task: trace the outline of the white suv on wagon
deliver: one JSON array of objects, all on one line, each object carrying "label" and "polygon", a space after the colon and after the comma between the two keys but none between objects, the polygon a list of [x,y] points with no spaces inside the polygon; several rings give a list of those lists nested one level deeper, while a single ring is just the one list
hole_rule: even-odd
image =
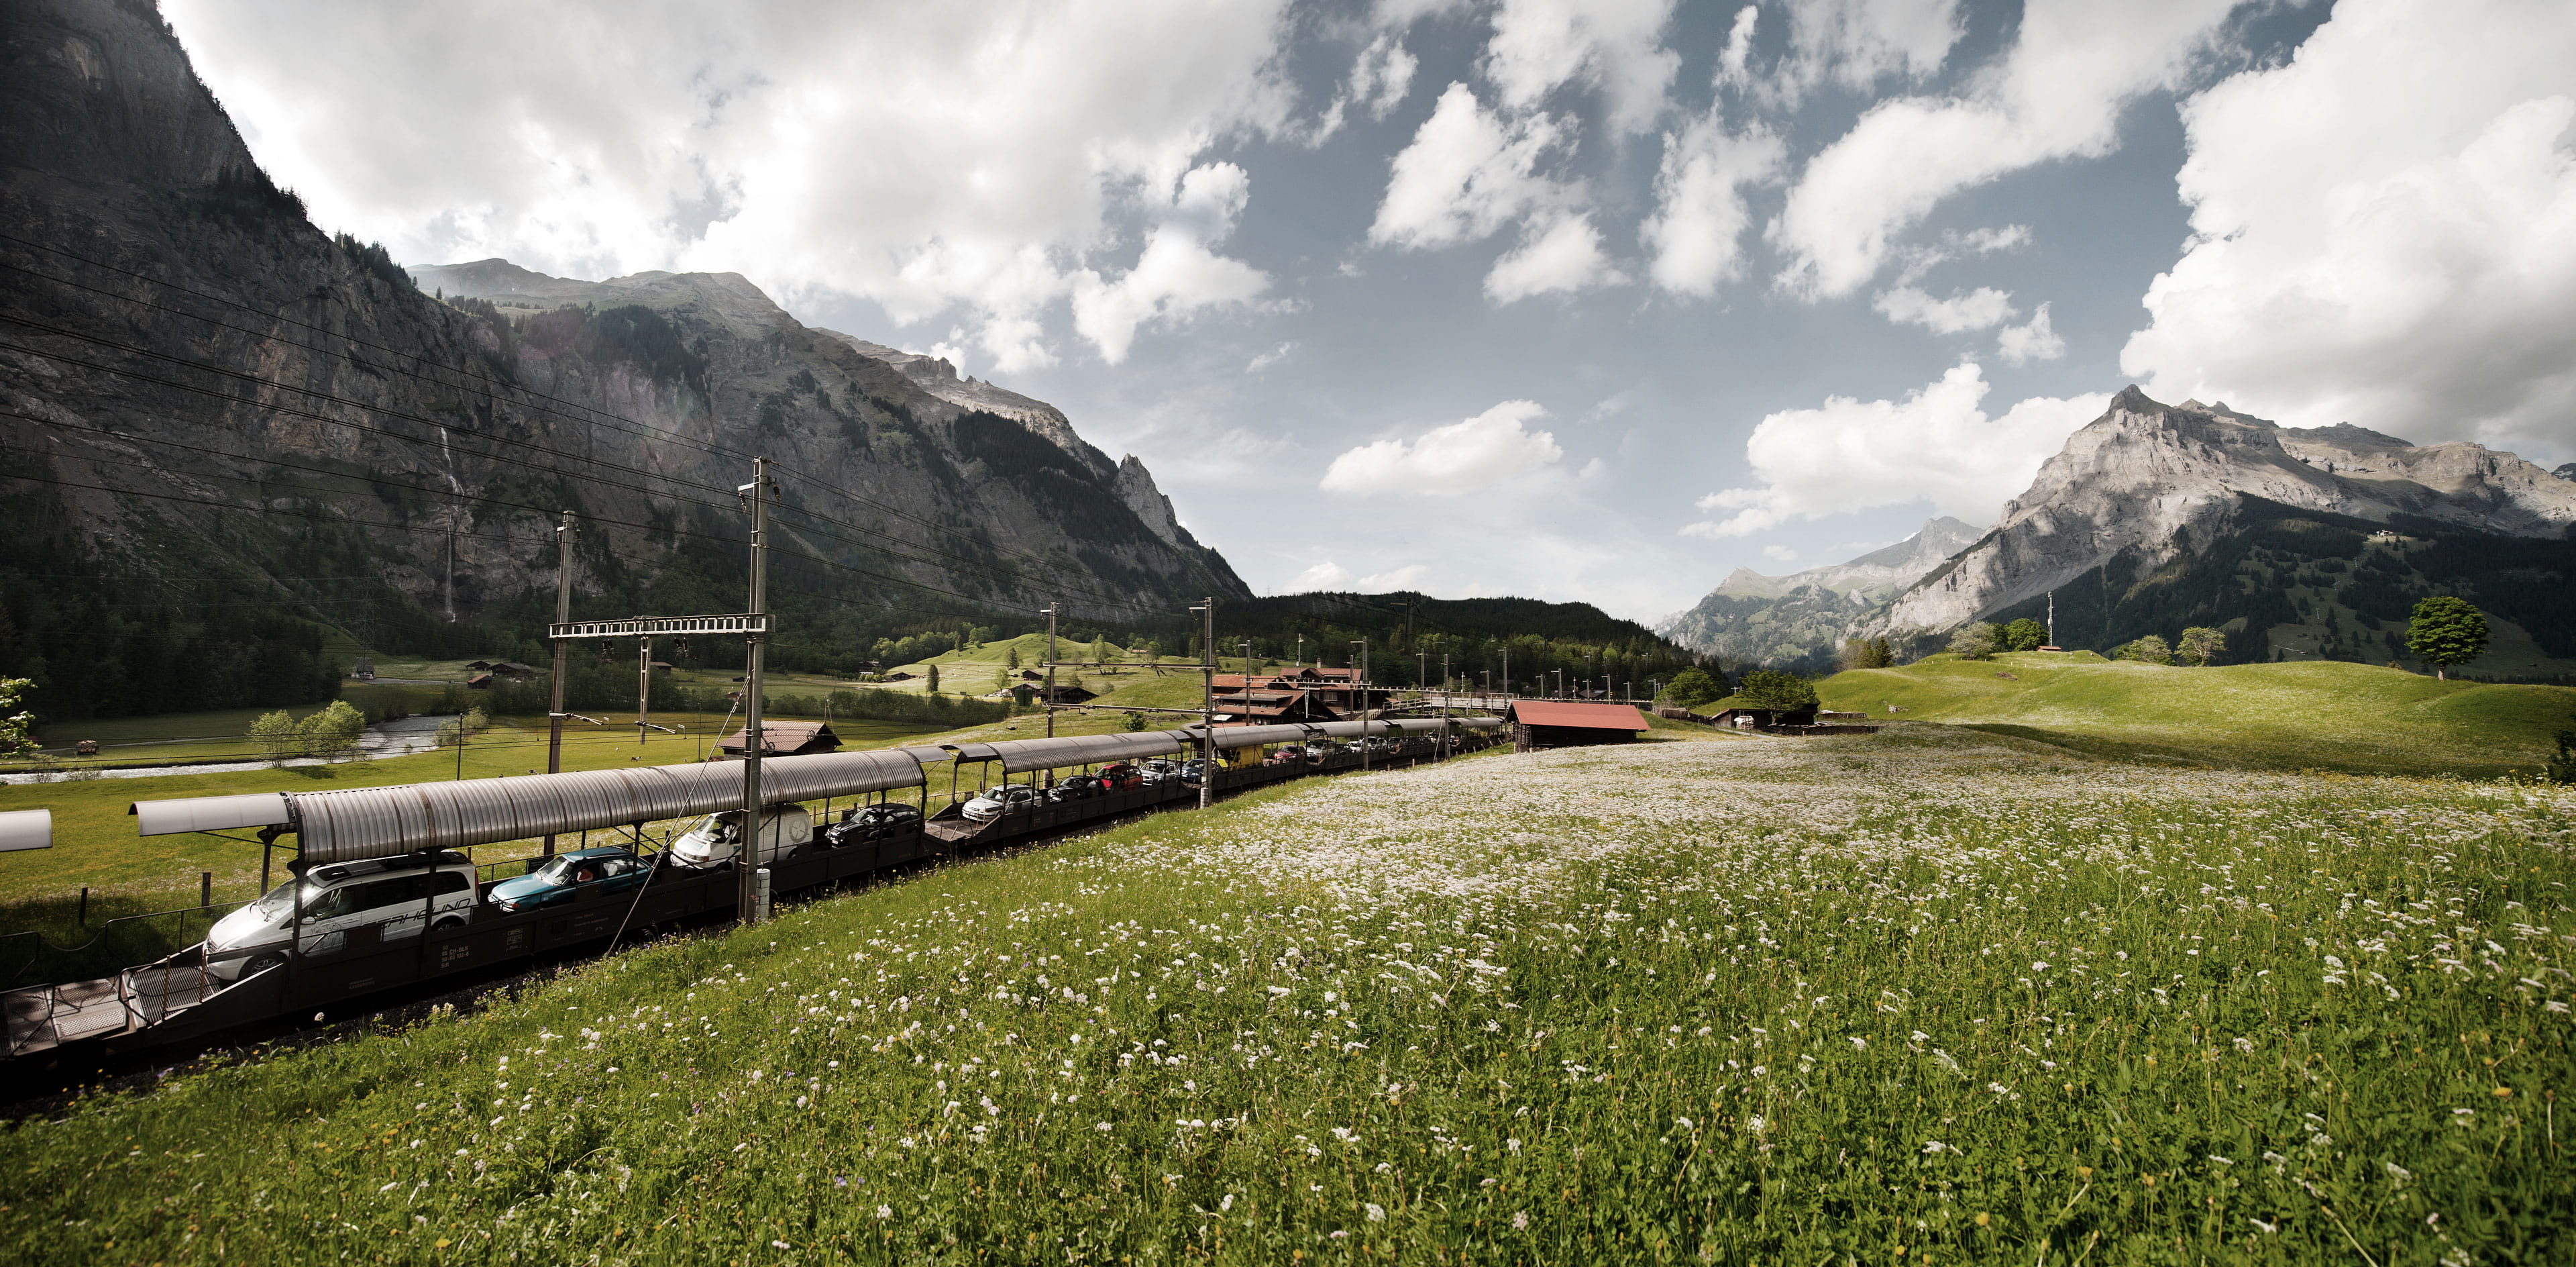
[{"label": "white suv on wagon", "polygon": [[470,917],[479,895],[475,867],[460,853],[450,850],[431,857],[420,854],[317,866],[216,922],[203,945],[209,975],[233,981],[284,960],[287,940],[295,934],[295,904],[302,905],[301,949],[304,954],[327,954],[341,949],[350,930],[379,925],[383,941],[420,936],[425,920],[433,928],[461,927]]}]

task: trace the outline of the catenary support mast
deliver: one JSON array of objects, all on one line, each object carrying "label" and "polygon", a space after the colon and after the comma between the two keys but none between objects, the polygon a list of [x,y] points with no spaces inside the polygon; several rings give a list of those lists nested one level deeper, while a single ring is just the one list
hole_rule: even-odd
[{"label": "catenary support mast", "polygon": [[[756,626],[746,637],[744,782],[741,836],[736,852],[738,918],[746,924],[757,921],[756,881],[762,831],[761,753],[765,746],[763,719],[763,674],[766,628]],[[776,486],[768,472],[769,459],[754,458],[754,480],[738,488],[750,517],[749,614],[764,627],[766,608],[766,508]]]},{"label": "catenary support mast", "polygon": [[[553,652],[547,773],[561,772],[562,743],[566,701],[566,677],[568,669],[568,642],[554,639]],[[566,509],[556,530],[559,547],[559,565],[556,622],[568,623],[572,589],[573,513]],[[556,852],[556,837],[550,834],[543,840],[543,855],[551,858]],[[464,737],[460,723],[460,746]]]}]

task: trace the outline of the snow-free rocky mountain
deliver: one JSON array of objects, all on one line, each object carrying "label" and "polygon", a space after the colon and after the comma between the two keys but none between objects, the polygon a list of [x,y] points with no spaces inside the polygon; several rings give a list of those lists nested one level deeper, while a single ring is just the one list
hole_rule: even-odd
[{"label": "snow-free rocky mountain", "polygon": [[[2404,659],[2400,629],[2414,599],[2431,593],[2459,593],[2486,608],[2499,626],[2492,670],[2557,675],[2576,665],[2576,483],[2517,456],[2468,443],[2421,445],[2360,427],[2288,428],[2216,404],[2155,402],[2133,385],[2043,466],[2030,489],[2003,506],[1996,526],[1825,637],[1795,645],[1813,664],[1841,637],[1881,635],[1925,649],[1965,622],[2043,615],[2054,593],[2059,644],[2105,650],[2145,633],[2173,636],[2186,624],[2229,629],[2232,658]],[[1728,596],[1724,585],[1701,608]]]},{"label": "snow-free rocky mountain", "polygon": [[1897,594],[1979,539],[1979,528],[1945,515],[1928,520],[1917,534],[1846,562],[1775,577],[1740,567],[1698,604],[1659,623],[1655,631],[1687,647],[1716,654],[1725,663],[1753,663],[1811,671],[1824,667],[1851,628],[1885,606]]},{"label": "snow-free rocky mountain", "polygon": [[862,641],[888,629],[1062,596],[1069,609],[1175,611],[1200,595],[1249,593],[1220,556],[1190,538],[1140,462],[1111,462],[1051,407],[868,341],[802,325],[739,275],[646,273],[596,282],[549,277],[497,260],[404,271],[376,248],[326,235],[259,168],[150,5],[94,0],[23,0],[0,9],[0,436],[7,449],[0,562],[21,571],[155,577],[160,592],[222,577],[229,591],[393,645],[482,621],[526,629],[552,610],[557,512],[580,517],[579,612],[730,611],[742,602],[740,485],[756,452],[783,465],[778,601],[805,609],[781,638]]}]

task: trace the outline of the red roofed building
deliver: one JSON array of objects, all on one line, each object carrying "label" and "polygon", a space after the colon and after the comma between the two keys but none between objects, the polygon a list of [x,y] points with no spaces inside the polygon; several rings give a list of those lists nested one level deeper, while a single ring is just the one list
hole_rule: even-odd
[{"label": "red roofed building", "polygon": [[[825,753],[837,750],[842,743],[826,723],[774,722],[763,720],[761,756],[768,757]],[[747,727],[720,741],[717,751],[719,756],[739,759],[744,756],[748,731]]]},{"label": "red roofed building", "polygon": [[1511,724],[1515,751],[1630,742],[1650,725],[1634,705],[1541,700],[1514,700],[1506,715]]},{"label": "red roofed building", "polygon": [[1264,723],[1337,720],[1358,715],[1360,710],[1384,707],[1388,693],[1383,687],[1356,685],[1356,670],[1308,665],[1267,674],[1215,674],[1212,681],[1213,705],[1218,711],[1243,720]]}]

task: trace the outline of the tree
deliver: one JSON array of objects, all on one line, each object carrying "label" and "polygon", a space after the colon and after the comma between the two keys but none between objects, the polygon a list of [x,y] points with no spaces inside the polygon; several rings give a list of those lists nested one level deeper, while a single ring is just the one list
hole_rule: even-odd
[{"label": "tree", "polygon": [[1146,729],[1146,722],[1143,714],[1136,712],[1130,712],[1125,715],[1122,730],[1129,732],[1140,732]]},{"label": "tree", "polygon": [[2026,617],[2015,620],[2003,628],[2001,636],[2005,649],[2017,652],[2034,651],[2047,643],[2047,627],[2042,622]]},{"label": "tree", "polygon": [[2438,678],[2446,679],[2446,668],[2474,660],[2483,653],[2489,643],[2489,630],[2482,612],[2465,600],[2454,596],[2433,596],[2420,600],[2413,608],[2407,631],[2407,649],[2420,660],[2435,666]]},{"label": "tree", "polygon": [[1745,675],[1737,698],[1746,707],[1786,711],[1811,711],[1819,706],[1819,698],[1811,682],[1790,674],[1769,670],[1756,670]]},{"label": "tree", "polygon": [[254,721],[248,733],[248,738],[262,753],[265,760],[273,767],[282,766],[286,760],[299,754],[303,745],[294,719],[282,710],[262,715]]},{"label": "tree", "polygon": [[1684,708],[1695,708],[1723,697],[1726,692],[1704,669],[1693,665],[1682,670],[1666,688],[1666,694],[1678,705]]},{"label": "tree", "polygon": [[1006,668],[1013,670],[1022,668],[1022,659],[1015,643],[1008,650],[1006,660]]},{"label": "tree", "polygon": [[2552,782],[2576,784],[2576,730],[2561,730],[2555,733],[2556,755],[2548,760],[2544,775]]},{"label": "tree", "polygon": [[296,728],[296,736],[303,754],[331,761],[343,759],[358,750],[366,725],[364,715],[345,701],[335,700],[326,708],[307,717]]},{"label": "tree", "polygon": [[935,664],[931,664],[928,668],[926,684],[926,690],[932,694],[937,694],[940,690],[940,680],[939,667]]},{"label": "tree", "polygon": [[1954,635],[1948,649],[1961,659],[1982,660],[1990,658],[2001,644],[2001,631],[1991,622],[1975,622],[1961,628]]},{"label": "tree", "polygon": [[31,711],[15,711],[32,685],[31,679],[0,679],[0,757],[13,759],[39,756],[42,750],[29,732],[35,719]]},{"label": "tree", "polygon": [[1846,669],[1875,669],[1891,667],[1893,662],[1892,650],[1887,639],[1881,637],[1874,639],[1855,638],[1846,640],[1840,656],[1841,666]]},{"label": "tree", "polygon": [[2175,649],[2176,656],[2181,662],[2197,667],[2205,667],[2216,661],[2226,651],[2226,638],[2222,630],[2208,627],[2188,627],[2183,632]]},{"label": "tree", "polygon": [[2173,661],[2172,649],[2161,636],[2149,634],[2117,649],[2113,658],[2151,664],[2170,665]]},{"label": "tree", "polygon": [[1008,668],[996,668],[993,677],[993,686],[996,691],[1004,690],[1010,683],[1010,672]]}]

